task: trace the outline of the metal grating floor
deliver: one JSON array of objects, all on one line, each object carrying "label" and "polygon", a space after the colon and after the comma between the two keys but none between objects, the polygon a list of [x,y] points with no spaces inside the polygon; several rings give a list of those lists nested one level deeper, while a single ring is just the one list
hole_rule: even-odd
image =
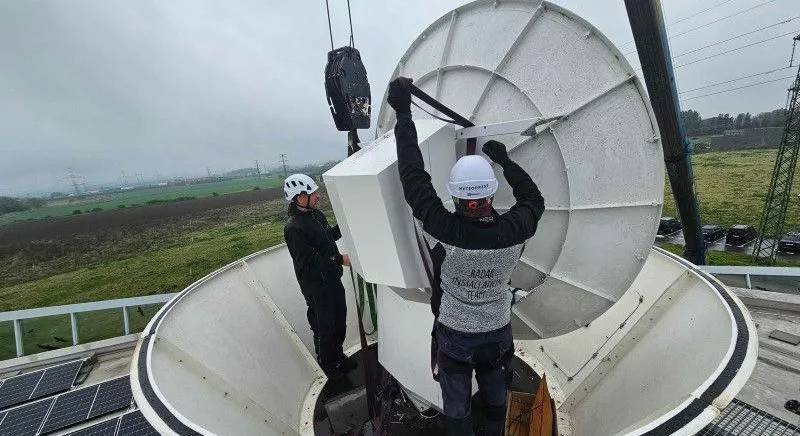
[{"label": "metal grating floor", "polygon": [[741,401],[734,399],[732,403],[721,412],[714,421],[702,430],[698,435],[719,436],[737,435],[758,436],[800,436],[800,430],[797,426]]}]

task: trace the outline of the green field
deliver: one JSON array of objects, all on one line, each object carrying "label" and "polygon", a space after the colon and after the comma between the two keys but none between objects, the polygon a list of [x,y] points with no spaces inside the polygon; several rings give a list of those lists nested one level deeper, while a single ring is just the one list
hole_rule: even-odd
[{"label": "green field", "polygon": [[[719,224],[726,228],[734,224],[748,224],[758,228],[777,152],[776,150],[751,150],[747,151],[705,153],[693,156],[693,165],[696,190],[699,200],[701,215],[704,224]],[[787,214],[786,230],[800,227],[800,171],[795,173],[794,188]],[[665,186],[663,216],[677,216],[671,190],[667,179]]]},{"label": "green field", "polygon": [[123,259],[96,265],[87,265],[71,271],[45,278],[0,288],[0,311],[5,311],[137,296],[176,292],[212,271],[224,265],[261,249],[283,242],[283,222],[269,222],[258,225],[232,223],[210,230],[194,232],[184,235],[176,245],[168,248],[142,252]]},{"label": "green field", "polygon": [[[166,293],[179,291],[210,272],[238,259],[261,249],[283,242],[283,223],[275,221],[256,225],[233,223],[214,229],[186,234],[178,245],[165,249],[144,252],[128,258],[100,265],[92,265],[46,278],[16,285],[0,288],[0,311],[4,311]],[[55,347],[72,344],[57,343],[52,337],[71,338],[68,316],[26,322],[24,330],[35,329],[26,336],[26,349],[36,352],[37,343]],[[83,324],[84,331],[80,334],[82,342],[121,335],[121,311],[104,312],[96,318]],[[14,347],[10,323],[0,324],[0,359],[13,357]],[[136,312],[130,315],[132,320],[136,318]]]},{"label": "green field", "polygon": [[[134,235],[120,234],[107,241],[94,241],[92,254],[72,253],[45,266],[32,264],[23,258],[5,264],[19,269],[21,279],[0,286],[0,311],[130,297],[179,291],[197,279],[218,268],[255,251],[281,243],[286,202],[278,200],[269,203],[232,207],[203,218],[195,218]],[[776,150],[755,150],[751,151],[703,153],[694,157],[695,178],[704,222],[729,226],[736,223],[758,225],[775,157]],[[23,322],[26,353],[71,345],[68,317],[62,316]],[[122,192],[129,204],[143,204],[152,199],[167,199],[183,196],[202,196],[252,188],[256,183],[252,179],[226,184],[195,185],[183,189]],[[122,331],[121,312],[117,310],[80,315],[80,342],[118,336]],[[707,259],[711,265],[747,265],[756,263],[753,257],[739,253],[710,251]],[[11,323],[0,323],[0,360],[15,355]],[[798,173],[791,206],[788,213],[788,227],[800,227],[800,173]],[[129,312],[134,331],[140,331],[158,307],[143,308],[142,315],[134,308]],[[664,216],[676,215],[668,182],[665,188]],[[92,205],[62,205],[68,214],[75,209],[89,209],[103,206]],[[670,244],[659,244],[680,255],[684,247]],[[115,208],[122,197],[105,200]],[[44,277],[31,272],[34,268],[47,271]],[[796,266],[800,264],[778,261],[779,265]],[[266,179],[256,186],[269,187]],[[272,187],[280,182],[272,179]],[[329,207],[325,212],[332,218]]]},{"label": "green field", "polygon": [[84,213],[97,209],[110,210],[119,208],[120,206],[133,207],[146,204],[151,201],[166,200],[175,200],[182,197],[194,197],[199,198],[238,192],[250,190],[256,187],[264,189],[281,186],[282,177],[272,176],[257,178],[246,178],[192,185],[155,187],[99,194],[80,199],[63,199],[49,202],[46,206],[30,210],[0,215],[0,225],[22,220],[39,219],[51,216],[64,216],[73,214],[76,209]]},{"label": "green field", "polygon": [[[65,263],[59,272],[50,276],[0,288],[0,311],[6,311],[174,292],[178,291],[212,271],[254,252],[283,242],[283,228],[286,204],[282,199],[265,203],[229,208],[228,215],[212,224],[198,222],[199,230],[190,227],[151,249],[130,253],[109,253],[115,260],[100,261],[74,268]],[[23,322],[25,350],[31,353],[71,345],[69,316],[59,316]],[[122,335],[122,317],[121,310],[85,313],[79,317],[80,341],[85,342]],[[11,323],[0,323],[0,359],[15,357],[15,352]],[[129,312],[133,331],[140,331],[156,310],[158,306],[144,308],[145,317],[133,309]],[[332,218],[329,207],[325,212]],[[164,235],[155,235],[162,240]]]},{"label": "green field", "polygon": [[[22,321],[23,342],[26,355],[73,345],[70,324],[69,315],[61,315]],[[123,315],[120,309],[114,309],[81,313],[77,314],[79,338],[80,344],[124,335]],[[159,304],[128,308],[131,334],[141,332],[162,305]],[[16,357],[16,352],[13,340],[13,326],[11,322],[2,322],[0,326],[0,360]]]},{"label": "green field", "polygon": [[[707,265],[747,266],[763,263],[751,255],[738,252],[723,251],[707,250]],[[656,245],[672,253],[683,256],[684,246],[676,244],[658,242]],[[800,259],[794,261],[790,260],[784,260],[778,259],[774,266],[789,267],[800,267]]]}]

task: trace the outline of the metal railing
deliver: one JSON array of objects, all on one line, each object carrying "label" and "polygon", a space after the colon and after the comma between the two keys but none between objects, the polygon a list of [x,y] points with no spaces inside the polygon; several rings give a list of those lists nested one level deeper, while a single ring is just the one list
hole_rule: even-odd
[{"label": "metal railing", "polygon": [[775,277],[796,278],[800,281],[800,267],[772,267],[750,266],[711,266],[705,265],[699,267],[703,270],[713,275],[738,276],[742,276],[745,280],[746,286],[749,290],[753,288],[752,281],[752,276],[761,277]]},{"label": "metal railing", "polygon": [[114,309],[122,309],[125,336],[130,334],[130,320],[128,312],[128,307],[166,303],[178,293],[170,293],[146,296],[111,300],[107,300],[67,305],[38,308],[4,312],[0,312],[0,322],[12,321],[17,357],[24,356],[24,346],[22,332],[22,320],[61,315],[70,315],[70,321],[73,345],[79,345],[77,313]]},{"label": "metal railing", "polygon": [[[22,331],[22,320],[61,315],[69,315],[71,328],[73,345],[79,345],[77,313],[114,309],[122,309],[125,336],[130,334],[130,320],[128,312],[128,307],[165,303],[172,299],[178,293],[171,293],[147,296],[56,306],[5,312],[0,312],[0,322],[12,322],[17,356],[20,357],[24,355],[24,347]],[[740,276],[744,278],[747,288],[753,289],[751,277],[773,277],[796,278],[800,281],[800,267],[770,267],[748,266],[706,266],[699,267],[703,270],[714,275],[729,276]]]}]

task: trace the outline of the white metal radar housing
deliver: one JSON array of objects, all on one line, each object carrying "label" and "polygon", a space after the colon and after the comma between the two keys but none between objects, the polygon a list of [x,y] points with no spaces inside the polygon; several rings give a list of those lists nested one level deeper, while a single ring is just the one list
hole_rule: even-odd
[{"label": "white metal radar housing", "polygon": [[[643,89],[620,53],[586,21],[545,1],[478,1],[457,9],[433,24],[412,46],[394,73],[414,77],[418,86],[481,125],[541,117],[558,117],[531,137],[510,135],[499,138],[511,147],[511,156],[531,174],[544,193],[547,209],[536,235],[528,244],[514,282],[535,291],[517,305],[513,319],[516,357],[538,374],[545,374],[556,405],[559,436],[696,434],[739,392],[756,364],[758,342],[755,327],[741,302],[716,280],[681,258],[651,247],[662,203],[663,166],[657,131]],[[314,435],[314,412],[326,379],[316,360],[303,297],[286,246],[278,246],[236,261],[194,283],[161,309],[142,333],[131,369],[131,385],[137,406],[159,433],[169,435]],[[324,175],[343,237],[341,251],[350,253],[355,270],[379,285],[377,334],[379,361],[419,404],[441,407],[440,390],[429,374],[429,337],[432,318],[418,259],[410,213],[401,194],[393,149],[393,113],[383,103],[378,139]],[[445,197],[447,171],[465,149],[457,128],[415,112],[425,163],[440,196]],[[346,347],[351,352],[358,348],[356,297],[348,268],[343,278],[348,308]],[[494,203],[503,210],[513,203],[507,184],[502,184]]]},{"label": "white metal radar housing", "polygon": [[[657,127],[645,90],[622,54],[597,29],[573,13],[548,2],[478,0],[452,11],[429,26],[404,54],[392,76],[413,77],[415,85],[478,125],[538,117],[558,119],[540,127],[534,136],[506,135],[494,138],[508,145],[511,157],[531,175],[544,194],[546,209],[535,236],[528,242],[512,284],[535,291],[514,308],[521,319],[542,338],[562,334],[589,323],[621,298],[642,268],[656,234],[663,198],[663,157]],[[493,205],[502,213],[515,203],[501,170],[496,167],[500,186]],[[378,119],[378,136],[393,129],[396,117],[384,98]],[[416,121],[432,117],[414,107],[413,116]],[[455,160],[465,153],[465,140],[459,140]],[[479,147],[487,138],[479,138]]]}]

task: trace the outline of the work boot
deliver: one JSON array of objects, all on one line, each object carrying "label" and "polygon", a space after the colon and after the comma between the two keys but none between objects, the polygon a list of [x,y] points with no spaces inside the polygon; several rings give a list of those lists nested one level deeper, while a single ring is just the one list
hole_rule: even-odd
[{"label": "work boot", "polygon": [[345,374],[349,373],[354,370],[358,367],[358,362],[352,358],[347,356],[343,356],[339,363],[338,368],[341,372],[341,373]]}]

